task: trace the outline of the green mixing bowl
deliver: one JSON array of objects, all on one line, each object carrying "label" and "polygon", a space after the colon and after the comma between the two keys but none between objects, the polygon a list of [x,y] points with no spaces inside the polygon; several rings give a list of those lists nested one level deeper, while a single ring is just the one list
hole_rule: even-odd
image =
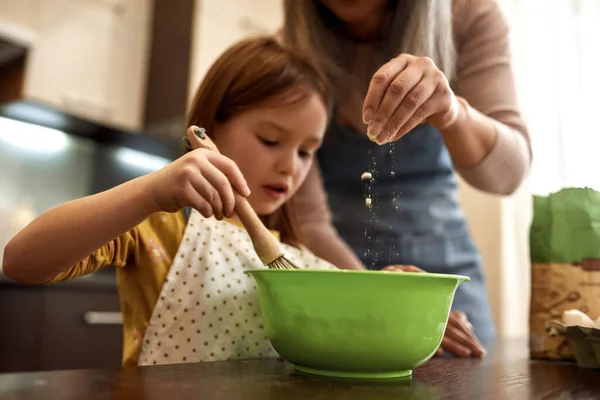
[{"label": "green mixing bowl", "polygon": [[277,270],[265,269],[247,271],[256,281],[266,333],[275,350],[300,372],[330,376],[356,378],[396,378],[410,375],[413,369],[423,364],[432,357],[441,343],[448,319],[455,292],[458,286],[469,278],[465,276],[419,273],[341,270]]}]

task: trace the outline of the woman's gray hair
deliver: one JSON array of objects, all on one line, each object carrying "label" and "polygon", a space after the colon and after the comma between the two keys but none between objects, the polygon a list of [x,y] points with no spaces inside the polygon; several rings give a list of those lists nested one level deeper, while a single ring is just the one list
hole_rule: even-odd
[{"label": "woman's gray hair", "polygon": [[[382,63],[402,53],[430,57],[451,82],[454,77],[456,54],[452,29],[452,0],[389,0],[392,22],[389,36],[390,40],[382,41]],[[285,0],[283,39],[288,44],[298,48],[309,56],[325,71],[335,85],[349,72],[354,61],[349,53],[351,46],[349,39],[339,32],[343,31],[340,21],[317,0]]]}]

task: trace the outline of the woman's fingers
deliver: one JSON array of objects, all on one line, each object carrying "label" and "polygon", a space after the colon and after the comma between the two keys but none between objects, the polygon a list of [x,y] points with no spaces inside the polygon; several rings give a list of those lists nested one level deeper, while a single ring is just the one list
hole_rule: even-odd
[{"label": "woman's fingers", "polygon": [[[453,342],[459,346],[464,347],[468,352],[468,356],[474,353],[478,346],[477,341],[470,334],[465,332],[456,326],[448,325],[446,330],[445,337]],[[444,345],[445,348],[449,346]]]},{"label": "woman's fingers", "polygon": [[372,121],[376,114],[387,91],[389,86],[395,79],[406,67],[410,56],[400,55],[382,66],[373,76],[369,85],[363,106],[363,121],[368,124]]},{"label": "woman's fingers", "polygon": [[467,315],[464,312],[460,311],[452,311],[449,318],[449,323],[455,325],[460,328],[466,332],[472,332],[472,326],[468,319]]},{"label": "woman's fingers", "polygon": [[370,84],[363,108],[363,119],[369,123],[368,134],[370,139],[380,144],[386,143],[400,138],[421,123],[427,121],[433,124],[439,130],[455,120],[458,112],[458,104],[446,78],[431,59],[426,57],[417,57],[404,54],[397,57],[380,68],[373,77]]},{"label": "woman's fingers", "polygon": [[391,265],[382,269],[382,271],[404,272],[414,272],[425,273],[425,271],[413,265]]},{"label": "woman's fingers", "polygon": [[403,136],[421,123],[437,109],[439,101],[434,95],[436,88],[431,82],[429,77],[423,77],[422,81],[407,94],[378,139],[378,143],[394,141]]},{"label": "woman's fingers", "polygon": [[440,346],[436,351],[435,355],[433,356],[438,357],[442,355],[443,355],[444,351],[444,350],[443,346]]},{"label": "woman's fingers", "polygon": [[460,312],[451,312],[446,331],[445,336],[454,344],[468,349],[469,355],[480,357],[485,354],[485,350],[475,335],[472,330],[472,326],[469,322],[465,314]]},{"label": "woman's fingers", "polygon": [[444,350],[449,352],[457,357],[468,357],[472,355],[471,350],[466,346],[455,340],[451,337],[445,335],[442,341],[442,346]]},{"label": "woman's fingers", "polygon": [[390,123],[395,119],[398,120],[398,111],[407,103],[413,104],[414,101],[420,100],[419,98],[415,98],[414,95],[419,95],[418,90],[423,91],[419,84],[423,77],[423,70],[410,66],[406,68],[389,83],[384,95],[375,114],[368,127],[368,134],[370,138],[378,143],[382,143],[386,141],[388,135],[395,133],[395,130],[390,131],[391,127]]},{"label": "woman's fingers", "polygon": [[485,355],[486,351],[473,333],[472,326],[463,312],[452,311],[450,315],[447,327],[441,345],[436,354],[446,351],[458,357],[481,357]]}]

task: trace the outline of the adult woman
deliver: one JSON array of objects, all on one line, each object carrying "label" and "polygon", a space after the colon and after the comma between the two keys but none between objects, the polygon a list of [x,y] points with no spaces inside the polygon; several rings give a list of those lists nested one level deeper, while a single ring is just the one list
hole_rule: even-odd
[{"label": "adult woman", "polygon": [[[393,264],[414,264],[430,272],[466,274],[472,281],[460,286],[453,307],[465,313],[476,335],[484,341],[494,338],[495,334],[478,253],[469,235],[464,216],[457,205],[455,170],[470,184],[489,193],[510,194],[519,186],[531,163],[531,152],[527,131],[517,108],[508,47],[508,29],[496,0],[286,0],[283,40],[313,56],[329,75],[337,91],[335,116],[318,157],[321,174],[315,168],[295,199],[300,229],[313,252],[342,268],[363,268],[380,269]],[[373,181],[360,181],[364,170],[372,173]],[[468,355],[472,350],[462,348],[453,353]],[[365,207],[365,196],[371,196],[372,208]]]}]

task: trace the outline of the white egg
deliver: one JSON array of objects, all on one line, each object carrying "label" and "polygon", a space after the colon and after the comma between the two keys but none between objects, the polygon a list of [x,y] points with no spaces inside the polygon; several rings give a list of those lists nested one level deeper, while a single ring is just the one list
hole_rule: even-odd
[{"label": "white egg", "polygon": [[364,172],[361,176],[361,180],[371,180],[372,178],[372,174],[369,172]]},{"label": "white egg", "polygon": [[564,325],[569,326],[575,326],[594,327],[594,321],[586,314],[576,309],[568,310],[563,312],[562,318]]},{"label": "white egg", "polygon": [[365,203],[366,207],[371,208],[372,204],[372,201],[370,197],[368,197],[365,199]]}]

